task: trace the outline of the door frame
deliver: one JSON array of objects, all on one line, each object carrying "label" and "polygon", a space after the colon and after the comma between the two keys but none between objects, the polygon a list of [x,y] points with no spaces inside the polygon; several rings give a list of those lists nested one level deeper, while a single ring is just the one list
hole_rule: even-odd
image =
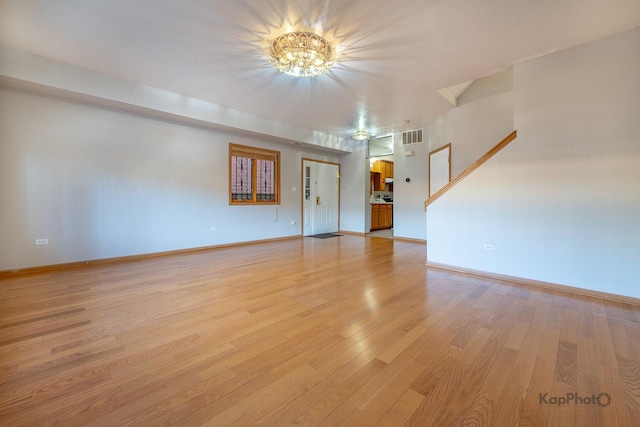
[{"label": "door frame", "polygon": [[447,159],[448,163],[448,178],[447,182],[451,182],[451,155],[452,157],[451,148],[452,143],[448,143],[428,153],[428,172],[429,176],[428,183],[428,196],[430,197],[436,192],[432,192],[431,187],[431,181],[432,164],[431,160],[433,155],[438,153],[443,150],[448,150],[448,155]]},{"label": "door frame", "polygon": [[[326,161],[303,157],[301,160],[301,189],[300,206],[301,210],[300,233],[304,237],[305,219],[304,211],[305,191],[305,171],[304,166],[305,162],[322,163],[337,166],[338,176],[337,195],[336,193],[337,201],[337,224],[338,232],[340,229],[340,206],[341,202],[340,191],[341,164],[336,162]],[[315,182],[310,185],[317,187],[317,183]],[[315,195],[315,192],[311,193]]]}]

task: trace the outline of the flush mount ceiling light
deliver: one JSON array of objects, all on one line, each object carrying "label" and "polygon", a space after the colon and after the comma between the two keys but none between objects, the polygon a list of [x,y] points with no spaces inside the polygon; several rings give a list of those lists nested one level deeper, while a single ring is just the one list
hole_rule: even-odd
[{"label": "flush mount ceiling light", "polygon": [[335,51],[332,45],[322,37],[316,34],[309,32],[290,32],[282,35],[274,39],[271,44],[269,50],[269,58],[272,65],[281,72],[298,77],[309,77],[318,75],[327,71],[334,63],[335,55]]},{"label": "flush mount ceiling light", "polygon": [[365,140],[369,139],[371,135],[370,135],[369,131],[368,131],[364,129],[358,129],[353,133],[352,138],[355,140]]}]

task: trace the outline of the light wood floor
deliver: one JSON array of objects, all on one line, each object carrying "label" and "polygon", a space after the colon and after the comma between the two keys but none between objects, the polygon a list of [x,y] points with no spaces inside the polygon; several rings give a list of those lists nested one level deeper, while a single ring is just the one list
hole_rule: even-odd
[{"label": "light wood floor", "polygon": [[367,236],[372,237],[376,237],[393,238],[393,229],[385,229],[381,230],[378,230],[367,233]]},{"label": "light wood floor", "polygon": [[[640,426],[640,308],[425,268],[424,244],[348,235],[328,239],[301,238],[50,274],[8,278],[0,281],[0,424],[5,426],[170,425],[305,425],[472,426],[477,425]],[[558,399],[574,393],[582,400],[564,403]]]}]

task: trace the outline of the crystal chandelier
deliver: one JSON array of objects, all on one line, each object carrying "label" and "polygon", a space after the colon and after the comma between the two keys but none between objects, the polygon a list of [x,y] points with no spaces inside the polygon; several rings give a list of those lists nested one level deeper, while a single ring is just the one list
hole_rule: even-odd
[{"label": "crystal chandelier", "polygon": [[271,44],[269,50],[269,58],[272,65],[281,72],[298,77],[308,77],[318,75],[327,71],[334,63],[335,55],[335,51],[331,44],[322,37],[310,32],[290,32],[282,35],[274,39]]},{"label": "crystal chandelier", "polygon": [[352,138],[355,140],[365,140],[369,139],[371,135],[370,134],[367,130],[363,129],[358,129],[353,133]]}]

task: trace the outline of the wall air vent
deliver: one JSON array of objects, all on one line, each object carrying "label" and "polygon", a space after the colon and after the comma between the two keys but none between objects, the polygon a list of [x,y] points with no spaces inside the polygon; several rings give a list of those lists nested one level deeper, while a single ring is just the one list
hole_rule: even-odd
[{"label": "wall air vent", "polygon": [[407,131],[402,133],[402,145],[406,145],[418,143],[422,143],[423,141],[423,129],[417,129],[415,130]]}]

